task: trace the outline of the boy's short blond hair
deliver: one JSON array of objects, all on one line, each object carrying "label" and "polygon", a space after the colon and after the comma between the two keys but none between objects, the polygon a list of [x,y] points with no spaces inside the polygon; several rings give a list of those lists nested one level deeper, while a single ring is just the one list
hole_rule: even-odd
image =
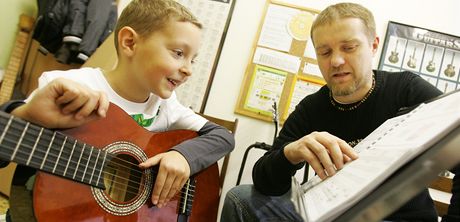
[{"label": "boy's short blond hair", "polygon": [[171,20],[175,21],[188,22],[195,24],[198,28],[202,29],[202,25],[198,20],[187,8],[173,0],[132,0],[124,9],[117,22],[114,39],[117,52],[118,50],[118,32],[124,27],[128,26],[135,30],[141,37],[147,37],[154,32],[161,29],[164,26]]},{"label": "boy's short blond hair", "polygon": [[368,37],[371,43],[376,36],[376,27],[374,17],[372,13],[366,8],[361,5],[354,3],[340,3],[333,5],[329,6],[320,13],[315,20],[312,25],[310,35],[313,40],[313,34],[314,30],[320,26],[324,25],[329,24],[335,21],[346,18],[356,18],[360,19],[363,23],[366,29]]}]

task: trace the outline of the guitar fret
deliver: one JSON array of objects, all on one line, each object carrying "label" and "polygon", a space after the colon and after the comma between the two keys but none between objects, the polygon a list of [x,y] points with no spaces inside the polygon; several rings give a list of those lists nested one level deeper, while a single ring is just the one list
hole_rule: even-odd
[{"label": "guitar fret", "polygon": [[41,128],[41,129],[32,149],[31,153],[28,158],[26,165],[29,166],[31,159],[34,154],[35,150],[42,135],[44,128]]},{"label": "guitar fret", "polygon": [[66,135],[65,137],[61,147],[60,151],[55,162],[55,164],[53,168],[52,172],[55,173],[56,168],[59,162],[61,155],[66,143],[68,137]]},{"label": "guitar fret", "polygon": [[8,131],[9,128],[13,119],[13,116],[10,116],[10,117],[1,136],[0,137],[0,144],[2,143],[7,131]]},{"label": "guitar fret", "polygon": [[47,158],[51,147],[53,142],[54,142],[55,137],[56,133],[56,131],[54,131],[52,138],[49,144],[46,152],[41,164],[40,169],[43,169],[43,166]]},{"label": "guitar fret", "polygon": [[27,122],[25,127],[22,133],[14,150],[10,160],[13,161],[17,152],[17,151],[19,148],[19,147],[21,144],[25,134],[30,124],[31,123]]},{"label": "guitar fret", "polygon": [[107,157],[107,151],[106,153],[105,151],[103,160],[99,173],[98,178],[96,184],[100,184],[99,183],[104,166],[105,162],[105,161]]},{"label": "guitar fret", "polygon": [[86,144],[83,144],[83,145],[79,159],[77,163],[73,177],[74,180],[76,175],[76,174],[78,170],[78,169],[82,156],[83,155]]},{"label": "guitar fret", "polygon": [[90,160],[92,153],[93,149],[91,149],[92,148],[94,147],[91,147],[90,149],[90,154],[89,154],[87,163],[85,167],[83,175],[81,181],[85,181],[84,180],[88,166],[90,162]]},{"label": "guitar fret", "polygon": [[63,176],[65,176],[69,165],[72,158],[73,153],[77,142],[75,139],[75,141],[72,148],[71,153],[68,159],[68,161],[66,165],[66,167],[64,171]]},{"label": "guitar fret", "polygon": [[[98,148],[98,152],[95,163],[93,168],[89,182],[91,184],[94,173],[97,166],[98,158],[99,160],[100,151]],[[95,148],[93,147],[92,147],[93,149]]]}]

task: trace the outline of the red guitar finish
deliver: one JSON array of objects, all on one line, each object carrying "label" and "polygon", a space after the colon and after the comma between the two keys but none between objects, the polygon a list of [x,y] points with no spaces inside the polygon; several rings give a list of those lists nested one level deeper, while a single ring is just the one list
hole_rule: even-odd
[{"label": "red guitar finish", "polygon": [[[150,198],[138,209],[129,215],[119,216],[104,210],[96,201],[90,186],[45,173],[39,172],[36,179],[33,195],[34,210],[37,221],[148,221],[177,221],[178,197],[174,198],[162,208],[157,208],[151,203]],[[159,133],[152,133],[139,126],[132,118],[119,108],[111,104],[106,118],[92,122],[81,127],[64,131],[64,134],[69,135],[83,142],[101,148],[118,141],[124,141],[132,143],[141,148],[146,155],[150,157],[166,151],[178,143],[196,136],[195,132],[184,130]],[[191,215],[189,218],[191,222],[215,221],[217,216],[217,208],[219,200],[219,181],[217,164],[215,164],[195,175],[196,186]],[[129,205],[131,202],[114,201],[121,205]]]}]

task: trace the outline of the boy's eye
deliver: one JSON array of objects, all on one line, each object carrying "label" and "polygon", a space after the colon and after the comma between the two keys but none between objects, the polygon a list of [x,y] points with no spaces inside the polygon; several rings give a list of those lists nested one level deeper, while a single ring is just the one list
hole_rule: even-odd
[{"label": "boy's eye", "polygon": [[174,54],[179,57],[182,57],[184,54],[185,53],[181,50],[173,50]]}]

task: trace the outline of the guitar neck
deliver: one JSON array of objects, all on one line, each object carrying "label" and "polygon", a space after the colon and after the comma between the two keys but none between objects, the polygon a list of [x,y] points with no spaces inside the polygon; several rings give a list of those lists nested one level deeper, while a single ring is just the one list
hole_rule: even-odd
[{"label": "guitar neck", "polygon": [[1,85],[0,92],[0,104],[10,100],[13,93],[16,80],[17,76],[20,71],[23,59],[29,40],[30,33],[33,27],[34,19],[30,17],[25,15],[21,15],[19,23],[19,31],[17,34],[13,49],[10,55],[9,61],[6,67],[4,77]]},{"label": "guitar neck", "polygon": [[13,162],[75,181],[104,189],[103,176],[103,169],[112,157],[106,152],[87,144],[76,140],[56,131],[49,130],[14,117],[1,111],[0,116],[0,159]]}]

